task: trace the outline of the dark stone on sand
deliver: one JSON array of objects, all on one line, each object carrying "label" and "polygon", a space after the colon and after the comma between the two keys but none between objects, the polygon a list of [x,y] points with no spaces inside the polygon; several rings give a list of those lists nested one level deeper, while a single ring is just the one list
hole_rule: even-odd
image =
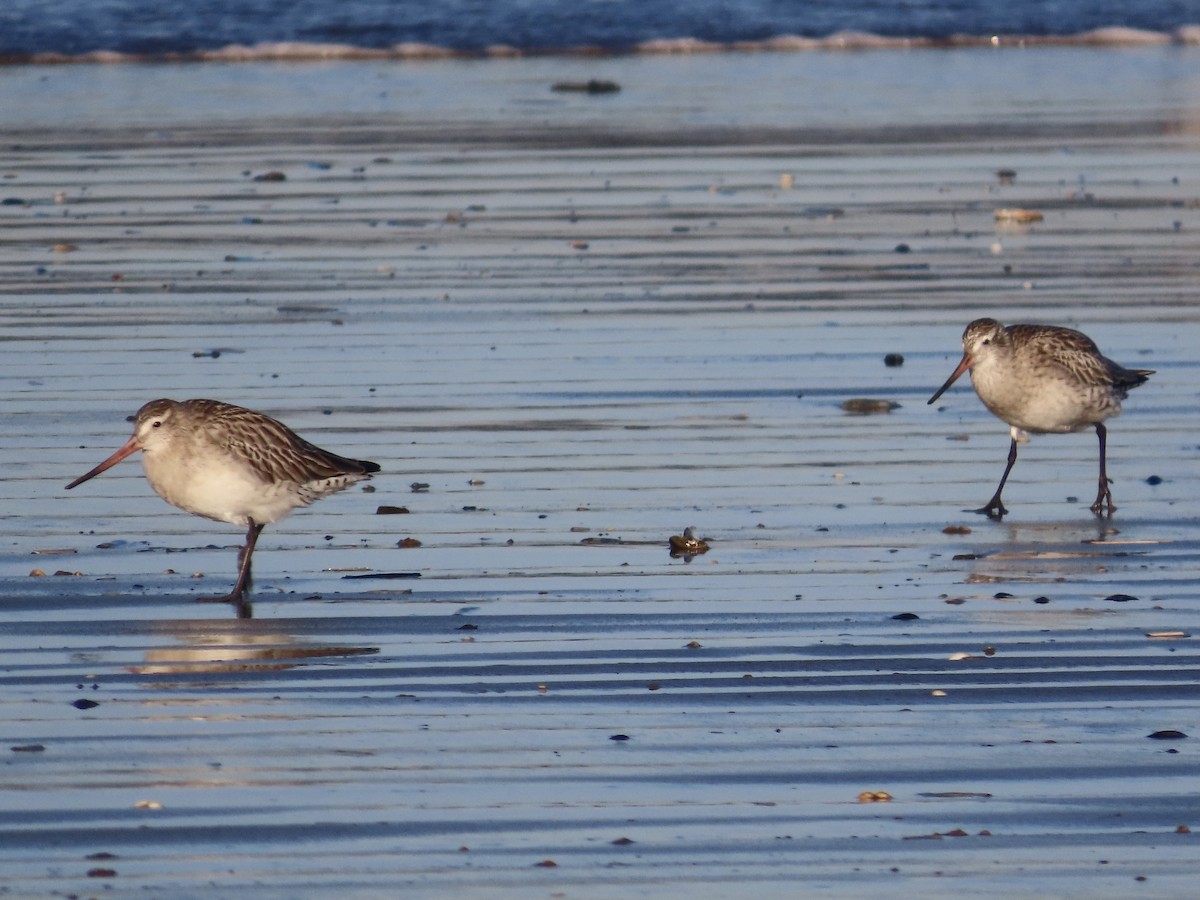
[{"label": "dark stone on sand", "polygon": [[377,507],[376,515],[392,515],[407,514],[410,512],[407,507],[387,505],[381,505]]},{"label": "dark stone on sand", "polygon": [[42,752],[45,750],[45,746],[41,744],[29,744],[25,745],[16,745],[9,748],[13,752]]},{"label": "dark stone on sand", "polygon": [[1050,603],[1050,599],[1044,596],[1040,596],[1035,598],[1033,602],[1039,604],[1046,604]]},{"label": "dark stone on sand", "polygon": [[609,739],[613,741],[626,741],[630,740],[630,736],[623,734],[615,734],[611,735]]},{"label": "dark stone on sand", "polygon": [[1137,601],[1138,598],[1127,594],[1114,594],[1105,598],[1106,601],[1113,602],[1126,602]]},{"label": "dark stone on sand", "polygon": [[1006,599],[1011,598],[1015,596],[1010,593],[1001,591],[994,594],[993,597],[995,599]]},{"label": "dark stone on sand", "polygon": [[978,558],[976,554],[970,553],[966,553],[962,554],[957,554],[952,557],[952,560],[957,561],[963,561],[974,560]]},{"label": "dark stone on sand", "polygon": [[1177,730],[1160,730],[1146,736],[1151,739],[1162,740],[1169,740],[1186,739],[1189,735]]},{"label": "dark stone on sand", "polygon": [[904,621],[910,621],[919,619],[918,615],[910,612],[906,612],[895,615],[891,617],[893,620]]},{"label": "dark stone on sand", "polygon": [[277,171],[270,171],[254,176],[253,180],[257,182],[281,182],[286,180],[286,176],[283,172]]},{"label": "dark stone on sand", "polygon": [[101,705],[96,701],[85,699],[77,699],[71,704],[76,708],[82,710],[91,709]]},{"label": "dark stone on sand", "polygon": [[898,353],[889,353],[885,355],[884,360],[885,366],[890,367],[901,367],[904,363],[904,358],[902,354]]},{"label": "dark stone on sand", "polygon": [[911,248],[908,244],[904,243],[899,243],[894,249],[895,252],[901,254],[906,254],[911,252]]},{"label": "dark stone on sand", "polygon": [[1161,484],[1163,480],[1160,476],[1152,475],[1145,479],[1146,483],[1150,485],[1156,485]]},{"label": "dark stone on sand", "polygon": [[22,198],[14,197],[8,197],[0,201],[0,205],[9,206],[18,206],[25,205],[26,201]]}]

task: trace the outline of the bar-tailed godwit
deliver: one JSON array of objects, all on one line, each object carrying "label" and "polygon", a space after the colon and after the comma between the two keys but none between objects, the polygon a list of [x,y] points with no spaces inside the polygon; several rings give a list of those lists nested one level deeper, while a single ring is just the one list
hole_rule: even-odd
[{"label": "bar-tailed godwit", "polygon": [[245,543],[239,554],[239,572],[231,593],[201,600],[238,603],[239,615],[249,615],[245,600],[251,577],[251,558],[258,536],[265,525],[282,519],[296,509],[368,478],[381,467],[373,462],[345,458],[313,446],[278,421],[261,413],[219,401],[196,399],[179,402],[163,398],[146,404],[137,412],[133,433],[125,444],[101,463],[66,486],[69,490],[101,473],[141,449],[145,474],[153,490],[170,504],[197,515],[247,528]]},{"label": "bar-tailed godwit", "polygon": [[1000,496],[1017,457],[1017,443],[1028,441],[1028,433],[1069,433],[1094,427],[1099,438],[1099,470],[1098,493],[1090,510],[1099,516],[1106,509],[1109,516],[1115,509],[1106,469],[1106,419],[1118,415],[1129,390],[1144,383],[1154,370],[1128,369],[1105,357],[1089,337],[1073,329],[1046,325],[1018,324],[1005,327],[990,317],[972,321],[963,333],[964,356],[952,374],[927,402],[932,404],[969,368],[974,389],[988,410],[1010,426],[1011,445],[1005,470],[993,497],[978,512],[999,520],[1007,513]]}]

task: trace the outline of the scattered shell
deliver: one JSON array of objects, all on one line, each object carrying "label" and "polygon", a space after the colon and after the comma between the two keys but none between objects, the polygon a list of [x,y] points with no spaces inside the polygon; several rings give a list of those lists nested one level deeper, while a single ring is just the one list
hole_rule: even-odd
[{"label": "scattered shell", "polygon": [[163,805],[161,802],[153,800],[139,800],[134,805],[134,809],[163,810]]},{"label": "scattered shell", "polygon": [[78,249],[78,246],[74,244],[65,242],[61,242],[52,246],[52,252],[63,254],[72,252]]},{"label": "scattered shell", "polygon": [[419,540],[411,537],[407,537],[397,542],[397,547],[406,549],[422,547],[422,542]]},{"label": "scattered shell", "polygon": [[1147,637],[1153,639],[1180,639],[1190,637],[1190,633],[1180,630],[1166,630],[1164,631],[1154,631],[1145,633]]},{"label": "scattered shell", "polygon": [[950,535],[964,535],[972,533],[972,531],[970,527],[962,525],[950,525],[942,529],[943,533]]}]

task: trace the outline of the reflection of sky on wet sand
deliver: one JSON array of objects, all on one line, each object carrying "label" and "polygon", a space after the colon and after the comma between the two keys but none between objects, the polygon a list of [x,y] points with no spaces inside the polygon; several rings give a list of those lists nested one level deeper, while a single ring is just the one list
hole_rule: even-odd
[{"label": "reflection of sky on wet sand", "polygon": [[[122,888],[158,894],[386,895],[416,885],[428,896],[528,897],[547,892],[727,897],[755,878],[764,896],[810,885],[836,897],[890,892],[1124,895],[1132,883],[1180,896],[1192,887],[1195,852],[1177,825],[1199,820],[1188,741],[1146,737],[1169,729],[1195,734],[1196,610],[1195,268],[1200,169],[1186,128],[1197,96],[1188,50],[1072,54],[1080,78],[1058,78],[1062,52],[907,54],[595,61],[597,72],[626,64],[616,104],[548,92],[590,60],[507,61],[501,65],[239,67],[6,71],[15,104],[0,208],[6,480],[0,481],[0,714],[12,749],[0,790],[0,863],[15,894],[95,893],[88,866],[112,864]],[[241,530],[182,514],[154,496],[133,461],[67,496],[62,487],[128,434],[127,415],[157,396],[213,396],[272,413],[318,444],[383,464],[372,491],[348,490],[265,530],[255,555],[254,619],[193,601],[230,585]],[[1077,324],[1118,361],[1158,371],[1109,429],[1118,513],[1108,522],[1087,513],[1095,472],[1094,435],[1040,436],[1020,451],[1001,524],[973,515],[999,479],[1009,438],[964,384],[925,406],[958,357],[963,324],[979,315]],[[404,111],[362,85],[406,76],[428,109]],[[1044,221],[1016,232],[995,228],[996,207],[1038,208]],[[153,103],[122,107],[122,82],[159,78]],[[673,559],[667,540],[691,525],[710,549]],[[848,415],[853,399],[881,401],[888,414]],[[329,105],[344,96],[344,115],[296,121]],[[859,804],[862,791],[889,793],[891,802]],[[155,128],[123,126],[167,109]],[[74,120],[91,90],[105,101]]]}]

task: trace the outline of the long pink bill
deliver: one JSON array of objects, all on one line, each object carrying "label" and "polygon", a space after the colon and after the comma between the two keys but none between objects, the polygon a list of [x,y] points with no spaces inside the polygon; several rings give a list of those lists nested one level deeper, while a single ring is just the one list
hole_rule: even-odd
[{"label": "long pink bill", "polygon": [[136,436],[131,436],[129,440],[109,457],[95,467],[66,486],[67,491],[104,472],[140,449],[136,440]]},{"label": "long pink bill", "polygon": [[966,371],[970,368],[971,361],[968,355],[964,354],[963,358],[948,379],[934,394],[926,403],[930,405],[937,401],[940,396]]}]

